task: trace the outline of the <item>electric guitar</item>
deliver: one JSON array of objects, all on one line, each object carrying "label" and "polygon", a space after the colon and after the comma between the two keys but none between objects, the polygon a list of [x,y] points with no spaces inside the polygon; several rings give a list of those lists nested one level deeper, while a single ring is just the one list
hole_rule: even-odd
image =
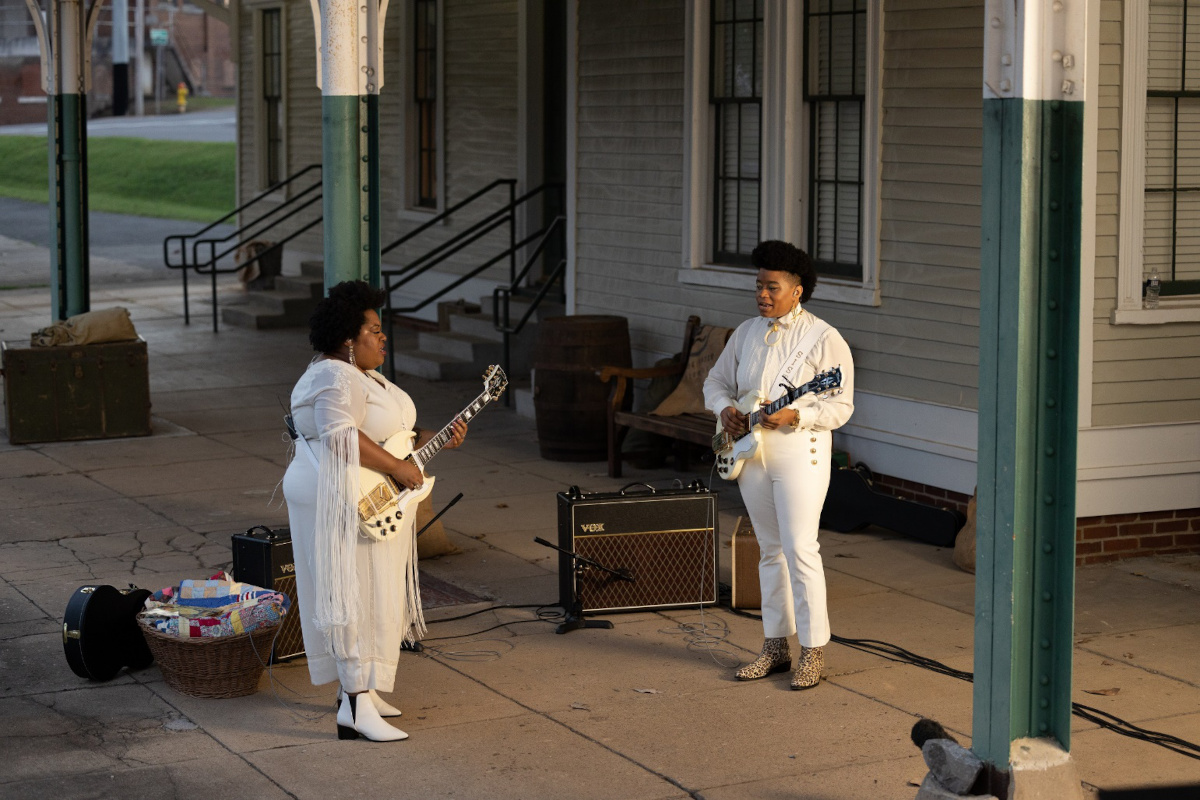
[{"label": "electric guitar", "polygon": [[[398,484],[392,476],[364,467],[360,467],[360,499],[358,503],[359,529],[363,535],[376,540],[384,540],[399,529],[401,521],[431,492],[435,481],[434,477],[425,475],[421,489],[409,489]],[[453,437],[452,420],[424,445],[413,451],[414,432],[404,431],[393,435],[381,446],[397,458],[409,460],[425,474],[426,465]],[[499,398],[507,385],[506,375],[498,365],[493,365],[483,374],[484,388],[480,395],[455,417],[468,422],[489,403]]]},{"label": "electric guitar", "polygon": [[761,405],[763,401],[760,393],[756,391],[747,392],[735,405],[739,412],[747,415],[747,432],[737,437],[730,436],[725,430],[719,417],[712,445],[716,458],[716,467],[721,478],[734,481],[739,475],[745,460],[754,455],[761,440],[761,431],[759,427],[762,417],[774,414],[800,397],[809,393],[832,395],[841,394],[841,370],[838,366],[817,375],[811,380],[799,387],[784,385],[785,393],[778,399],[765,406]]}]

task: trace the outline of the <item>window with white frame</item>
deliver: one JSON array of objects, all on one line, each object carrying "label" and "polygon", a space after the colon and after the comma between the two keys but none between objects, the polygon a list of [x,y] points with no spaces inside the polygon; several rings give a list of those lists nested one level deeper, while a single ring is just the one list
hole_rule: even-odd
[{"label": "window with white frame", "polygon": [[688,5],[687,128],[685,138],[684,268],[679,280],[693,284],[742,287],[750,252],[761,239],[785,239],[809,250],[822,276],[821,299],[877,305],[878,99],[878,4],[862,0],[712,0]]},{"label": "window with white frame", "polygon": [[[1121,240],[1117,305],[1112,321],[1119,323],[1152,323],[1200,319],[1200,0],[1152,0],[1125,5],[1121,180]],[[1162,299],[1154,308],[1144,303],[1144,291],[1152,274],[1160,280]]]}]

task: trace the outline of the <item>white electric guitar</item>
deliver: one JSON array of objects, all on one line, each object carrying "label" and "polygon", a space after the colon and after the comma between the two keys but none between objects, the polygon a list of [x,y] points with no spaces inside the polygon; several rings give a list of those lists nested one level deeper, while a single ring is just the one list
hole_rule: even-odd
[{"label": "white electric guitar", "polygon": [[734,481],[739,475],[745,460],[754,455],[761,440],[761,419],[777,412],[805,394],[814,393],[829,395],[841,393],[841,370],[838,366],[817,375],[811,380],[799,387],[784,386],[786,392],[780,398],[764,406],[761,395],[756,391],[749,392],[741,398],[735,406],[739,412],[747,415],[747,432],[735,437],[728,435],[718,417],[716,434],[711,442],[716,456],[716,467],[721,478]]},{"label": "white electric guitar", "polygon": [[[364,467],[360,467],[360,482],[361,492],[358,507],[360,531],[369,538],[383,540],[400,529],[400,524],[432,490],[435,478],[426,474],[421,488],[414,490],[400,486],[392,476]],[[410,460],[424,474],[427,463],[453,438],[453,420],[415,452],[412,447],[414,435],[412,431],[397,433],[383,443],[384,449],[398,458]],[[507,385],[506,375],[498,365],[492,365],[483,376],[484,388],[480,395],[455,417],[468,422],[489,403],[499,398]]]}]

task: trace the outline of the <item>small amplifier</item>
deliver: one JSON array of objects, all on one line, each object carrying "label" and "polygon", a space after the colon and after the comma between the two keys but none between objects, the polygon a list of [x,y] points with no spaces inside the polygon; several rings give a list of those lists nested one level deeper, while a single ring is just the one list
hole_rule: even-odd
[{"label": "small amplifier", "polygon": [[760,557],[760,548],[749,516],[739,516],[731,542],[732,549],[731,568],[731,607],[735,609],[756,609],[761,607],[761,593],[758,568]]},{"label": "small amplifier", "polygon": [[249,529],[246,533],[232,535],[233,579],[286,594],[291,602],[289,613],[284,616],[281,629],[275,638],[271,662],[280,662],[304,655],[304,646],[301,628],[290,528],[271,529],[260,525]]},{"label": "small amplifier", "polygon": [[[558,494],[560,602],[569,613],[627,611],[716,604],[718,598],[717,523],[716,495],[696,479],[688,488],[657,490],[645,484],[631,484],[618,492],[584,493],[576,487]],[[644,487],[648,491],[630,492],[634,486]]]}]

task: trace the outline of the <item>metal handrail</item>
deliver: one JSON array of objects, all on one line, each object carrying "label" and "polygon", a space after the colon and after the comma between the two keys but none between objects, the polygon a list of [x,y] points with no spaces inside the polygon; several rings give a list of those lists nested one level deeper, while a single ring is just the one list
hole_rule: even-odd
[{"label": "metal handrail", "polygon": [[[510,199],[506,205],[488,214],[451,238],[437,245],[403,267],[381,270],[381,278],[387,299],[385,313],[388,336],[393,339],[395,314],[416,312],[508,257],[510,262],[508,286],[515,288],[517,280],[522,280],[544,248],[547,233],[557,224],[557,220],[518,241],[515,232],[516,211],[522,205],[545,192],[562,189],[561,184],[543,184],[519,196],[515,196],[516,180],[499,178],[384,248],[381,252],[385,253],[406,242],[500,186],[508,186]],[[504,225],[509,228],[509,244],[500,253],[456,278],[413,305],[397,309],[392,303],[392,292],[428,272],[448,258]],[[523,248],[538,239],[542,240],[517,278],[516,255]],[[388,352],[390,376],[395,379],[394,348]],[[504,345],[507,351],[509,345],[507,332]]]},{"label": "metal handrail", "polygon": [[[511,338],[519,334],[547,295],[550,289],[565,272],[567,261],[564,256],[555,266],[532,299],[525,313],[515,326],[511,324],[511,294],[517,290],[551,238],[557,233],[561,236],[565,246],[566,217],[559,215],[544,229],[544,233],[533,251],[527,259],[525,266],[509,286],[498,286],[493,291],[492,303],[493,325],[495,329],[503,333],[503,341],[502,366],[507,374],[511,374]],[[501,297],[503,297],[503,314],[501,314]]]},{"label": "metal handrail", "polygon": [[[318,180],[242,225],[224,237],[201,238],[204,234],[273,195],[307,174],[322,169],[321,164],[310,164],[287,178],[273,185],[215,221],[193,233],[172,235],[165,238],[163,244],[164,263],[167,268],[181,270],[185,320],[185,324],[190,324],[190,313],[188,275],[189,270],[211,277],[213,328],[215,333],[218,329],[217,275],[235,272],[282,247],[287,242],[308,231],[322,221],[321,214],[296,231],[244,262],[223,268],[217,266],[218,261],[237,249],[243,239],[250,240],[263,235],[323,199],[322,182]],[[181,259],[177,264],[171,260],[170,244],[178,240]],[[202,261],[200,255],[201,246],[208,246],[207,259]],[[217,246],[232,240],[236,242],[217,253]],[[247,235],[250,230],[272,217],[276,218]]]}]

